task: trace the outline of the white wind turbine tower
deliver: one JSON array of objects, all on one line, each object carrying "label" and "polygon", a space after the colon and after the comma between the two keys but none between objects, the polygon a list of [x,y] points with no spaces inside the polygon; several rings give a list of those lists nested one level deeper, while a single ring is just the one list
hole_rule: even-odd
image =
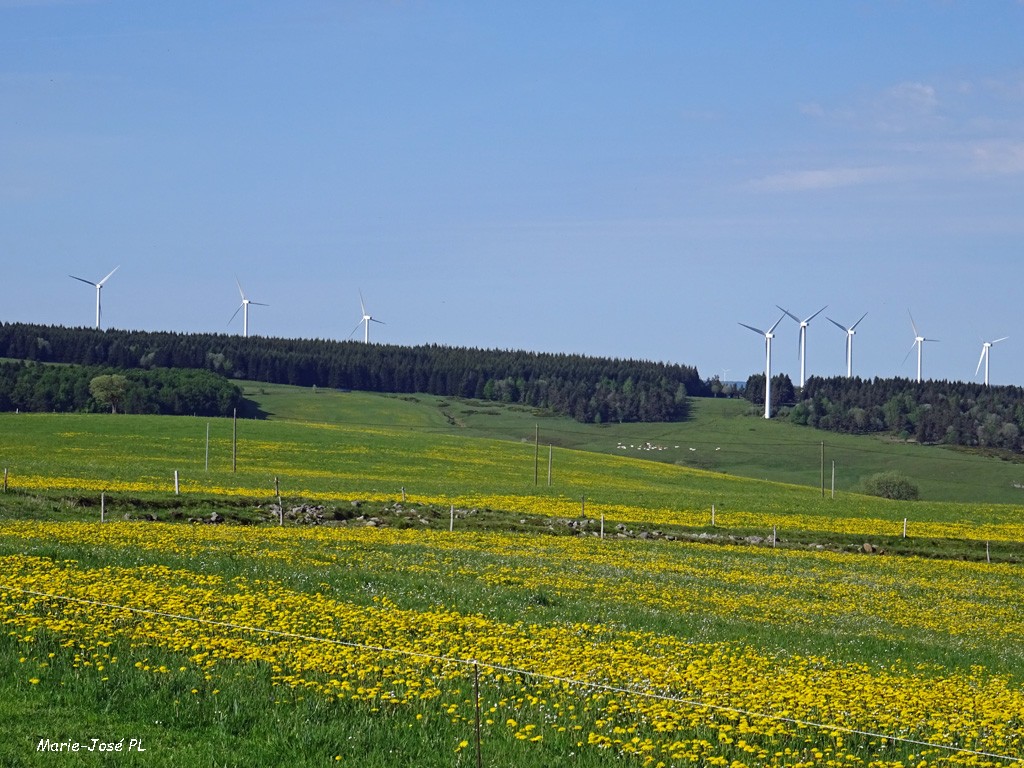
[{"label": "white wind turbine tower", "polygon": [[828,305],[824,306],[812,315],[803,320],[800,319],[787,310],[777,305],[777,307],[799,324],[800,328],[799,345],[800,367],[800,387],[804,387],[805,381],[806,336],[808,326],[810,321],[824,310]]},{"label": "white wind turbine tower", "polygon": [[911,313],[908,308],[908,313],[915,336],[915,339],[910,349],[904,359],[904,363],[916,345],[917,351],[917,378],[916,380],[919,384],[922,380],[922,348],[924,342],[937,342],[937,339],[929,339],[921,336],[917,329]]},{"label": "white wind turbine tower", "polygon": [[96,329],[100,329],[101,325],[101,291],[103,286],[107,281],[119,268],[119,265],[101,280],[97,282],[95,282],[71,275],[69,277],[96,287]]},{"label": "white wind turbine tower", "polygon": [[766,331],[762,330],[743,323],[738,323],[742,326],[749,329],[758,334],[764,336],[766,344],[765,392],[765,419],[771,419],[771,341],[774,336],[774,330],[786,315],[784,314]]},{"label": "white wind turbine tower", "polygon": [[853,338],[857,326],[863,320],[867,313],[865,313],[858,321],[848,328],[840,324],[831,318],[826,318],[831,322],[846,333],[846,348],[847,370],[847,377],[852,378],[852,350]]},{"label": "white wind turbine tower", "polygon": [[360,302],[362,317],[360,321],[350,334],[348,338],[351,339],[358,329],[360,325],[364,325],[364,343],[369,343],[369,322],[375,322],[379,324],[384,324],[383,321],[377,320],[367,313],[361,291],[359,291]]},{"label": "white wind turbine tower", "polygon": [[975,375],[976,377],[984,361],[984,385],[989,387],[989,362],[990,350],[993,345],[1007,339],[1009,337],[1002,337],[993,341],[983,341],[981,354],[976,371]]},{"label": "white wind turbine tower", "polygon": [[250,304],[260,306],[269,306],[268,304],[252,301],[246,297],[246,296],[236,276],[236,284],[240,293],[241,298],[241,302],[231,317],[228,324],[232,322],[239,311],[243,311],[243,337],[248,337],[248,309]]}]

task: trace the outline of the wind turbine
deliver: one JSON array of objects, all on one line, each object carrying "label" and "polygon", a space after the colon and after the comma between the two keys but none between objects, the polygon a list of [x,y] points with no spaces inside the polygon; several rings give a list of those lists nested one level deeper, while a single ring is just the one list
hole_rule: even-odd
[{"label": "wind turbine", "polygon": [[852,350],[853,338],[857,326],[863,320],[867,313],[865,313],[858,321],[848,328],[840,324],[831,318],[826,318],[831,322],[847,334],[846,343],[847,373],[848,378],[852,377]]},{"label": "wind turbine", "polygon": [[804,387],[805,379],[806,336],[808,324],[811,320],[823,311],[828,305],[824,306],[812,315],[803,320],[800,319],[787,310],[777,305],[777,307],[799,324],[800,328],[799,345],[800,367],[800,387]]},{"label": "wind turbine", "polygon": [[239,290],[241,298],[241,302],[230,319],[228,324],[230,324],[241,309],[243,313],[243,337],[248,337],[248,309],[250,304],[261,306],[269,306],[268,304],[252,301],[246,297],[246,296],[236,276],[236,284]]},{"label": "wind turbine", "polygon": [[96,287],[96,329],[100,329],[101,325],[101,291],[103,286],[107,281],[119,268],[118,266],[98,282],[95,282],[71,275],[69,277]]},{"label": "wind turbine", "polygon": [[771,419],[771,341],[774,336],[774,330],[786,315],[784,314],[766,331],[762,330],[743,323],[738,323],[742,326],[749,329],[758,334],[764,336],[766,344],[765,392],[765,419]]},{"label": "wind turbine", "polygon": [[914,342],[904,359],[904,364],[916,345],[917,351],[917,381],[919,384],[922,380],[922,347],[924,342],[937,342],[937,339],[929,339],[921,336],[916,327],[912,315],[908,308],[908,313],[915,336]]},{"label": "wind turbine", "polygon": [[353,330],[348,338],[351,339],[358,329],[360,325],[364,325],[364,343],[369,343],[369,322],[375,322],[379,324],[385,324],[381,321],[377,320],[367,313],[361,291],[359,293],[362,317],[360,321]]},{"label": "wind turbine", "polygon": [[985,386],[989,386],[989,362],[990,350],[993,345],[1007,339],[1009,337],[1002,337],[993,341],[987,341],[983,342],[981,355],[976,370],[975,376],[977,376],[983,361],[985,370],[984,379]]}]

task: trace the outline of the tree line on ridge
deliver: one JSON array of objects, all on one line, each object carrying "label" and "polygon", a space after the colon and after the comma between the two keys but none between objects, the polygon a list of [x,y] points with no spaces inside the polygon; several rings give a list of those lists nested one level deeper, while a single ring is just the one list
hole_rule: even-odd
[{"label": "tree line on ridge", "polygon": [[694,367],[666,363],[520,351],[457,348],[434,345],[418,346],[379,345],[350,341],[248,337],[219,334],[186,334],[93,329],[8,323],[0,324],[0,358],[105,366],[124,370],[170,368],[202,369],[228,377],[273,383],[392,393],[421,393],[499,401],[549,409],[585,423],[682,421],[688,414],[688,395],[707,395],[709,390]]},{"label": "tree line on ridge", "polygon": [[[916,381],[904,378],[809,377],[802,389],[794,387],[786,374],[772,377],[772,401],[793,423],[836,432],[853,434],[886,433],[920,442],[1019,451],[1024,450],[1024,388],[1013,386],[992,386],[971,382],[939,380]],[[754,404],[764,403],[764,374],[749,377],[744,394]]]}]

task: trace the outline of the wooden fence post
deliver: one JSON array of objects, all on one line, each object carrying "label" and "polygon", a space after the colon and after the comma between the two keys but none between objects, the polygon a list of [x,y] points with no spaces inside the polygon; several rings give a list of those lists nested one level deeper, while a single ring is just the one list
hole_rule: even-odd
[{"label": "wooden fence post", "polygon": [[276,475],[274,479],[275,487],[275,493],[279,510],[279,526],[283,526],[283,505],[280,492],[279,485],[279,479]]}]

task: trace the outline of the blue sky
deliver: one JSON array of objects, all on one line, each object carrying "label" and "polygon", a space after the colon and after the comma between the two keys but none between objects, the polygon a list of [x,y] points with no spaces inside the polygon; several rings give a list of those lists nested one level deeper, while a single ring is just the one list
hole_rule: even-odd
[{"label": "blue sky", "polygon": [[[131,329],[241,333],[235,275],[251,299],[271,305],[250,310],[251,333],[290,337],[347,338],[360,319],[359,290],[376,319],[370,338],[381,342],[526,349],[679,362],[735,380],[763,369],[764,343],[738,323],[767,327],[779,318],[778,304],[803,317],[828,304],[808,329],[808,374],[845,373],[844,334],[824,317],[849,325],[867,311],[854,343],[856,374],[914,376],[910,309],[922,334],[941,341],[925,347],[924,376],[971,380],[984,339],[1010,337],[992,351],[992,382],[1024,385],[1024,54],[1024,2],[313,2],[75,2],[0,0],[0,320],[91,326],[95,294],[68,274],[96,280],[121,265],[104,289],[104,325]],[[778,327],[773,366],[798,379],[797,324],[788,319]]]}]

